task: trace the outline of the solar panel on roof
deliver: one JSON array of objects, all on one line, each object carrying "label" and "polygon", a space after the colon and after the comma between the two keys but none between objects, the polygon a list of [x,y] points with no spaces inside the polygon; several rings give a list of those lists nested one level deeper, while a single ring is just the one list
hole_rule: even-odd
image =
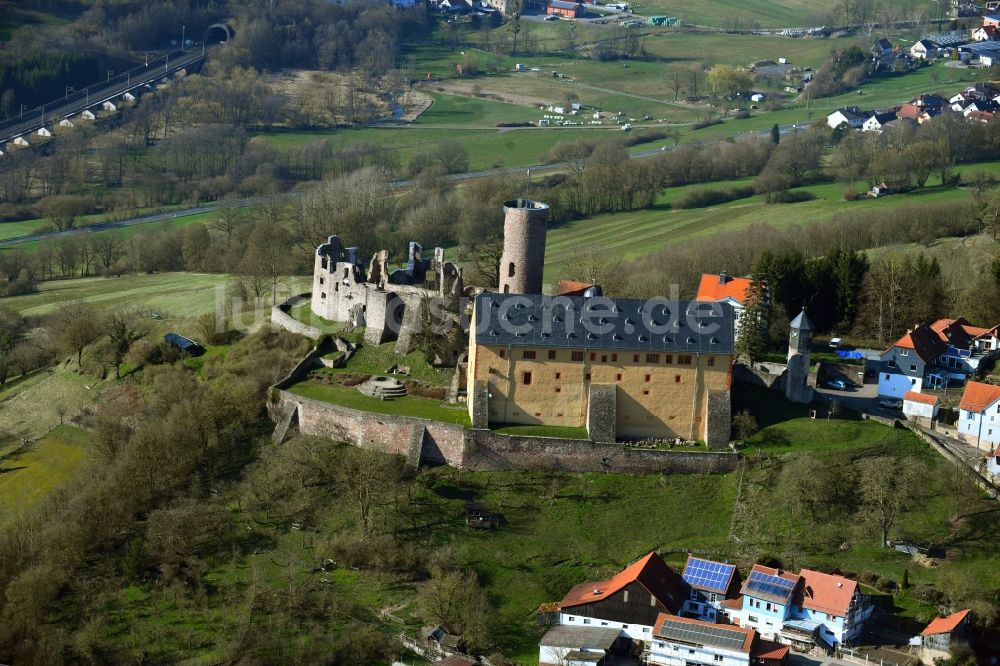
[{"label": "solar panel on roof", "polygon": [[752,571],[746,585],[747,589],[756,593],[784,600],[790,595],[795,585],[795,581],[790,580],[759,571]]},{"label": "solar panel on roof", "polygon": [[721,592],[726,591],[734,566],[693,557],[687,561],[682,577],[690,586]]},{"label": "solar panel on roof", "polygon": [[663,622],[660,632],[660,636],[669,640],[675,640],[690,644],[709,645],[727,649],[738,650],[742,648],[746,637],[744,633],[718,625],[708,625],[687,623],[676,620],[667,619]]}]

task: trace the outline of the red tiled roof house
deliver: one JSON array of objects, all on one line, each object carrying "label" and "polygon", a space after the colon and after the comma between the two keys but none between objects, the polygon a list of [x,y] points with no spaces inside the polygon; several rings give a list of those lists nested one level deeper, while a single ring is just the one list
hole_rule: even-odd
[{"label": "red tiled roof house", "polygon": [[1000,386],[970,381],[966,385],[959,407],[958,438],[971,445],[993,451],[1000,442]]},{"label": "red tiled roof house", "polygon": [[622,630],[623,634],[634,640],[650,641],[654,624],[659,613],[678,613],[685,597],[684,585],[680,576],[664,562],[658,554],[651,552],[608,580],[583,583],[572,588],[560,604],[560,624],[565,625],[608,627]]},{"label": "red tiled roof house", "polygon": [[734,327],[738,334],[740,317],[745,308],[745,304],[752,280],[748,278],[730,276],[725,273],[718,274],[702,274],[695,300],[702,302],[725,302],[732,306],[733,311]]}]

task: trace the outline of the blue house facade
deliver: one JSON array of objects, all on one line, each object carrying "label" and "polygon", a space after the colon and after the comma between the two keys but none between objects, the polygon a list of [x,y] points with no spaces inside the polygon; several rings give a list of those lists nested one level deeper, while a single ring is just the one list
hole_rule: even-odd
[{"label": "blue house facade", "polygon": [[733,599],[738,596],[741,583],[741,577],[735,565],[717,562],[689,555],[682,576],[688,590],[688,594],[682,607],[682,614],[688,617],[695,617],[700,620],[716,622],[722,610],[722,602],[728,599]]},{"label": "blue house facade", "polygon": [[856,582],[838,575],[804,569],[797,574],[755,565],[742,588],[743,600],[740,612],[740,625],[757,629],[764,637],[805,650],[818,646],[828,650],[844,644],[851,644],[863,634],[874,610],[867,596],[861,593]]}]

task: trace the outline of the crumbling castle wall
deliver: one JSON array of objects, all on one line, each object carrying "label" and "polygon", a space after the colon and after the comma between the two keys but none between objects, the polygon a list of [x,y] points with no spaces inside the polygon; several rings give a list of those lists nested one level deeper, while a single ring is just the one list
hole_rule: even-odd
[{"label": "crumbling castle wall", "polygon": [[337,236],[332,236],[317,248],[315,255],[311,308],[314,313],[331,321],[348,322],[354,327],[365,327],[365,343],[376,345],[395,340],[397,353],[406,355],[416,348],[422,328],[423,316],[428,303],[434,312],[444,313],[449,321],[458,321],[461,298],[464,288],[461,269],[451,262],[445,262],[442,248],[435,248],[433,259],[425,259],[420,244],[411,241],[406,268],[388,271],[388,252],[382,249],[371,258],[366,273],[357,248],[344,248]]}]

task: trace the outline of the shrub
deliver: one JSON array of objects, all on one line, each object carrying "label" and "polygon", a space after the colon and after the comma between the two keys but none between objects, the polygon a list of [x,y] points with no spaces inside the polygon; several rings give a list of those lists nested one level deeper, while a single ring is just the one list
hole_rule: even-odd
[{"label": "shrub", "polygon": [[692,130],[697,130],[705,128],[716,125],[722,124],[722,119],[709,119],[707,120],[697,121],[691,125]]},{"label": "shrub", "polygon": [[162,360],[162,355],[158,347],[148,340],[143,339],[135,342],[130,349],[128,354],[127,361],[130,365],[137,367],[160,363]]},{"label": "shrub", "polygon": [[782,568],[782,563],[780,559],[772,554],[766,553],[759,555],[756,559],[754,563],[773,568]]},{"label": "shrub", "polygon": [[755,194],[754,188],[749,186],[727,188],[723,190],[717,189],[705,189],[689,191],[678,197],[673,204],[673,208],[680,209],[701,208],[720,204],[752,196]]},{"label": "shrub", "polygon": [[943,593],[939,590],[927,584],[918,584],[913,587],[913,596],[921,601],[931,604],[939,604],[943,599]]}]

